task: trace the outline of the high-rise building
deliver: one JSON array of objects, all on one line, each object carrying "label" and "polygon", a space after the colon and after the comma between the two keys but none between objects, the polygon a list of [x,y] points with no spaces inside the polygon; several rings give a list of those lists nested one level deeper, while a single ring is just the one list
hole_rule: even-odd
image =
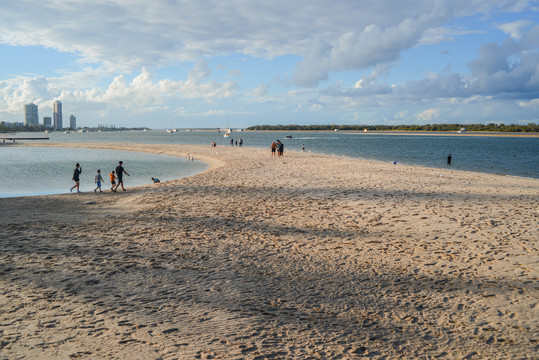
[{"label": "high-rise building", "polygon": [[24,124],[32,126],[33,125],[38,125],[39,122],[38,117],[38,106],[32,103],[31,103],[24,106],[25,117]]},{"label": "high-rise building", "polygon": [[56,130],[60,130],[63,128],[62,117],[62,103],[58,100],[56,100],[53,105],[53,118],[54,122],[53,127]]},{"label": "high-rise building", "polygon": [[72,113],[70,116],[70,128],[74,130],[76,130],[76,118]]},{"label": "high-rise building", "polygon": [[51,128],[52,122],[52,121],[51,117],[43,117],[43,124],[45,128]]}]

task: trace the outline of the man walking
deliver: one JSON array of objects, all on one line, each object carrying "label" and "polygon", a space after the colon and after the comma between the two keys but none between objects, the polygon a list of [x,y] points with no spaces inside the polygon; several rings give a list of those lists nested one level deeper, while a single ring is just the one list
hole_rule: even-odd
[{"label": "man walking", "polygon": [[119,165],[115,168],[117,179],[118,179],[118,183],[116,186],[115,190],[117,190],[121,184],[121,186],[123,191],[126,191],[124,187],[123,180],[123,174],[125,174],[128,176],[130,176],[131,175],[127,173],[123,167],[123,162],[121,161],[119,161]]}]

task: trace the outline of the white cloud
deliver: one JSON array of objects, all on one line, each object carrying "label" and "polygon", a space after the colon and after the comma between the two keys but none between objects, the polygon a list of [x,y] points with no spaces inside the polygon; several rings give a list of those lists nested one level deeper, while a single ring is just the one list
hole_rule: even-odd
[{"label": "white cloud", "polygon": [[[232,3],[219,0],[154,1],[138,0],[96,0],[91,2],[64,0],[19,0],[1,2],[0,7],[0,42],[15,45],[35,45],[80,55],[84,61],[105,64],[108,68],[127,72],[144,67],[162,66],[180,61],[195,61],[204,56],[240,53],[269,58],[285,54],[307,56],[306,64],[299,66],[298,83],[308,83],[324,78],[325,71],[371,66],[374,62],[394,60],[400,51],[416,44],[424,30],[443,23],[456,15],[490,11],[503,7],[522,6],[522,2],[514,0],[496,1],[456,1],[449,3],[438,1],[416,0],[359,2],[346,0],[334,0],[330,4],[323,0],[275,0],[264,4],[247,0],[237,0]],[[310,56],[323,54],[323,47],[330,51],[325,56],[325,64],[309,77],[304,65],[313,65]]]},{"label": "white cloud", "polygon": [[54,83],[55,79],[48,79],[44,77],[20,78],[0,83],[0,112],[20,114],[25,103],[33,102],[47,109],[51,106],[54,99],[58,98],[73,108],[83,111],[104,110],[109,109],[122,108],[134,113],[148,112],[156,109],[165,107],[165,103],[172,98],[204,99],[210,102],[217,98],[224,98],[232,95],[237,87],[236,83],[228,82],[221,83],[207,79],[212,74],[205,60],[196,63],[185,81],[179,81],[165,80],[155,81],[152,74],[146,68],[142,69],[138,75],[128,82],[123,75],[119,75],[114,78],[105,90],[94,87],[86,90],[67,90],[60,92],[56,90]]},{"label": "white cloud", "polygon": [[437,109],[427,109],[419,114],[416,119],[420,121],[421,122],[427,122],[427,123],[435,121],[439,118],[440,111]]},{"label": "white cloud", "polygon": [[529,21],[521,20],[513,22],[502,24],[498,26],[503,32],[511,36],[513,39],[518,40],[522,37],[522,33],[523,29],[533,24]]},{"label": "white cloud", "polygon": [[269,88],[269,85],[263,83],[257,88],[252,90],[249,94],[250,95],[254,97],[262,97],[266,95]]},{"label": "white cloud", "polygon": [[471,30],[461,28],[439,27],[433,27],[425,30],[422,34],[416,46],[431,45],[436,44],[444,42],[454,41],[458,36],[462,36],[472,34],[480,34],[484,33],[483,31]]}]

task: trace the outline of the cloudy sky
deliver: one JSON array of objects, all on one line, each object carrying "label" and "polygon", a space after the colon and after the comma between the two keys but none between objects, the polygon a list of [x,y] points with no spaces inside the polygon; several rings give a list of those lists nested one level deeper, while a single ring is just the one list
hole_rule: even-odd
[{"label": "cloudy sky", "polygon": [[32,102],[39,105],[39,117],[52,116],[52,102],[57,99],[62,100],[65,118],[74,113],[80,126],[111,124],[118,126],[147,126],[152,128],[191,127],[227,127],[227,117],[232,128],[260,124],[382,124],[473,123],[497,122],[524,124],[539,121],[539,1],[529,0],[265,0],[19,0],[0,2],[0,121],[23,121],[23,105]]}]

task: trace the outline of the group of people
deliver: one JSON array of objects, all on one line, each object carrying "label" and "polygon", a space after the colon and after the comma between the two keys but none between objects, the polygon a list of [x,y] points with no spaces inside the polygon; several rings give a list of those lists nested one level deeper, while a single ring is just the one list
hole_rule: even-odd
[{"label": "group of people", "polygon": [[[118,165],[113,171],[109,173],[110,177],[111,187],[111,191],[116,192],[121,185],[122,191],[127,191],[124,187],[123,180],[123,175],[131,176],[124,168],[121,160]],[[75,188],[78,194],[80,191],[80,176],[82,173],[82,167],[78,162],[75,166],[75,168],[72,179],[76,184],[70,189],[71,193]],[[101,170],[98,169],[95,178],[95,183],[97,187],[94,190],[94,192],[98,192],[96,191],[102,192],[102,184],[105,182],[101,174]],[[154,180],[154,178],[151,179]]]},{"label": "group of people", "polygon": [[273,157],[277,154],[278,157],[282,157],[284,153],[284,144],[279,140],[275,140],[277,141],[273,141],[271,145],[271,156]]},{"label": "group of people", "polygon": [[234,144],[237,146],[242,147],[243,145],[243,139],[241,138],[239,139],[239,143],[237,139],[234,143],[234,139],[231,138],[230,141],[230,145],[233,146],[234,146]]}]

